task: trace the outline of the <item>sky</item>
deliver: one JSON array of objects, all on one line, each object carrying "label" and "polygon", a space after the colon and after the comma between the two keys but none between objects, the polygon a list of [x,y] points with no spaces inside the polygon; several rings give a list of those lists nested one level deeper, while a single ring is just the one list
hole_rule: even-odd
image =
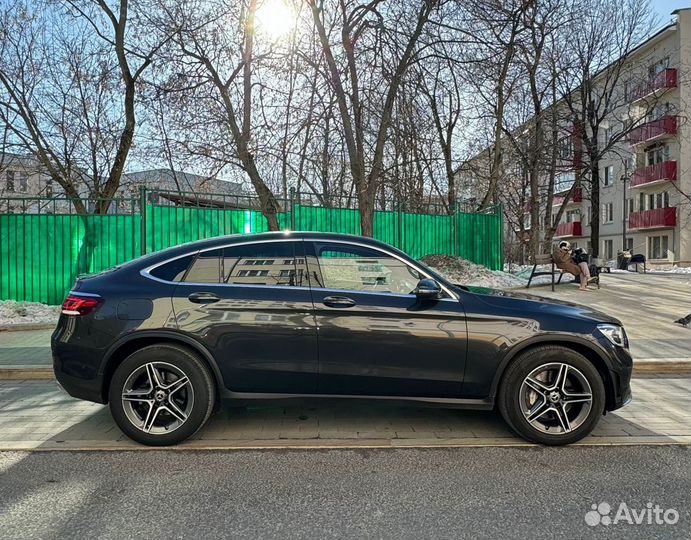
[{"label": "sky", "polygon": [[651,0],[651,8],[658,14],[660,26],[661,26],[668,22],[672,17],[671,13],[676,9],[687,7],[691,7],[691,0]]}]

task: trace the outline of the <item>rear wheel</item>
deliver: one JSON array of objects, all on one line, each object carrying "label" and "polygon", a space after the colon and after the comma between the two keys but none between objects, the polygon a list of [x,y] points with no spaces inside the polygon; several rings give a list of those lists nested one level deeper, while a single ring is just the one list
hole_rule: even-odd
[{"label": "rear wheel", "polygon": [[587,359],[578,353],[565,347],[549,345],[529,350],[511,363],[505,374],[498,398],[499,409],[506,422],[522,437],[530,441],[548,445],[561,445],[573,443],[583,438],[593,430],[603,413],[605,404],[605,388],[600,373]]},{"label": "rear wheel", "polygon": [[109,390],[109,401],[112,416],[122,431],[129,437],[137,442],[148,445],[159,446],[176,444],[188,438],[201,428],[210,416],[215,400],[215,388],[210,374],[204,363],[194,354],[186,349],[172,344],[159,344],[145,347],[127,357],[114,373]]}]

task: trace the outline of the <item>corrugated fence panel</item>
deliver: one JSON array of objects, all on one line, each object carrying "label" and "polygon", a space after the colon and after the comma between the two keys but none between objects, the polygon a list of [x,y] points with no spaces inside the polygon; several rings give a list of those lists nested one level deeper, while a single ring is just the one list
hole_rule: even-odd
[{"label": "corrugated fence panel", "polygon": [[[115,215],[33,214],[0,214],[0,298],[59,304],[79,274],[97,272],[133,259],[142,254],[141,237],[143,224],[146,230],[146,251],[151,252],[194,240],[229,234],[247,234],[268,231],[267,219],[259,212],[254,210],[147,205],[145,224],[138,213]],[[390,211],[376,211],[374,218],[374,237],[397,247],[416,259],[433,254],[457,255],[493,269],[502,269],[502,214],[478,214],[432,215]],[[290,213],[281,213],[277,216],[281,229],[289,229],[293,218],[295,230],[361,234],[359,210],[303,206],[295,203],[292,219]]]}]

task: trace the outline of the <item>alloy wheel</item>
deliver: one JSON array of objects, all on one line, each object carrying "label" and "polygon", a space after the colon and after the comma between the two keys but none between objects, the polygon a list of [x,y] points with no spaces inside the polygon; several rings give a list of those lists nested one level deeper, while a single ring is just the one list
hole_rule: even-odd
[{"label": "alloy wheel", "polygon": [[139,367],[132,372],[125,382],[121,396],[124,412],[133,426],[146,433],[155,434],[163,434],[172,432],[184,424],[193,409],[194,401],[194,392],[189,378],[180,368],[165,362],[150,362]]},{"label": "alloy wheel", "polygon": [[587,379],[580,370],[566,363],[555,362],[538,366],[525,377],[519,391],[520,407],[525,418],[532,427],[543,433],[555,435],[566,434],[575,430],[585,422],[588,417],[592,407],[593,399],[592,389]]}]

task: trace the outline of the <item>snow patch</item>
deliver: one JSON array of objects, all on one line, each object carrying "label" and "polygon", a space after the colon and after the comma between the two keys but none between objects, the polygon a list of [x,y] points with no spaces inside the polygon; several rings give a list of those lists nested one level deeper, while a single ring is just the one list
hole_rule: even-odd
[{"label": "snow patch", "polygon": [[0,326],[10,326],[20,324],[48,324],[57,323],[60,312],[60,306],[51,306],[39,303],[29,302],[20,302],[12,300],[0,301]]}]

